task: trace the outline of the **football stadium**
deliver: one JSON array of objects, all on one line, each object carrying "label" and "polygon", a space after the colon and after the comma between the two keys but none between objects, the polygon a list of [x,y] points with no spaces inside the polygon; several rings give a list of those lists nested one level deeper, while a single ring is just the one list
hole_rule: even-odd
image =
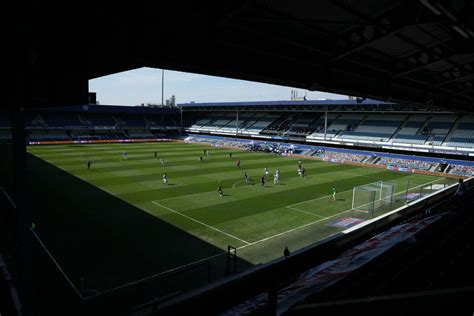
[{"label": "football stadium", "polygon": [[[323,1],[317,5],[304,1],[283,1],[216,4],[212,10],[199,3],[163,3],[168,12],[180,11],[184,23],[177,27],[170,17],[152,13],[158,4],[143,3],[109,9],[100,0],[88,9],[78,6],[68,19],[61,17],[54,26],[44,22],[19,22],[19,34],[33,37],[14,48],[11,95],[0,113],[0,315],[333,315],[353,313],[399,315],[426,313],[458,315],[473,314],[472,249],[474,150],[474,37],[473,6],[467,2],[423,0],[403,3],[390,1]],[[173,98],[154,106],[100,104],[101,95],[89,92],[87,80],[145,66],[268,83],[282,86],[348,95],[335,99],[310,99],[291,93],[291,98],[260,101],[178,102]],[[56,38],[48,32],[60,25],[68,28],[73,39],[63,39],[63,47],[73,50],[67,58],[55,49]],[[38,4],[28,8],[52,17],[52,5]],[[77,27],[83,13],[92,16],[98,23]],[[75,51],[75,40],[87,40],[90,47],[83,52]],[[112,20],[104,23],[104,11]],[[114,24],[121,26],[112,37]],[[129,24],[118,22],[130,16]]]}]

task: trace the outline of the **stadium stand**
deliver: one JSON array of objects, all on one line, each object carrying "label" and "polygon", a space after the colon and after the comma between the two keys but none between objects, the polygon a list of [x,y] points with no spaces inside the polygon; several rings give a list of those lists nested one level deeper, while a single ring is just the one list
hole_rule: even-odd
[{"label": "stadium stand", "polygon": [[52,128],[56,127],[60,128],[61,127],[76,127],[81,126],[81,124],[78,118],[77,114],[71,113],[45,112],[47,113],[42,113],[41,116],[44,120],[45,125],[48,127]]},{"label": "stadium stand", "polygon": [[260,118],[252,124],[249,124],[242,132],[242,134],[258,134],[261,132],[276,120],[281,117],[279,116],[281,115],[265,114],[261,114]]},{"label": "stadium stand", "polygon": [[462,165],[452,164],[448,167],[449,173],[457,175],[464,176],[473,177],[474,175],[474,166]]},{"label": "stadium stand", "polygon": [[376,163],[379,164],[389,166],[395,166],[405,168],[414,169],[418,169],[428,171],[432,169],[435,165],[436,164],[425,161],[421,161],[418,159],[405,159],[395,158],[381,157],[379,161]]},{"label": "stadium stand", "polygon": [[363,140],[384,141],[388,141],[399,127],[402,122],[406,119],[406,115],[398,115],[394,114],[389,116],[391,120],[387,120],[387,116],[383,115],[369,115],[359,126],[352,130],[343,132],[340,138],[346,138]]},{"label": "stadium stand", "polygon": [[444,141],[449,132],[457,119],[457,116],[449,115],[440,115],[438,116],[434,116],[429,119],[428,123],[425,128],[425,133],[430,135],[427,140],[427,144],[437,145],[441,145]]},{"label": "stadium stand", "polygon": [[73,139],[69,136],[68,136],[65,130],[32,130],[28,131],[28,139],[32,141],[58,141],[69,140]]},{"label": "stadium stand", "polygon": [[392,140],[394,142],[405,143],[420,144],[424,144],[428,136],[420,134],[421,128],[426,121],[427,117],[423,115],[411,115],[405,122],[394,136]]},{"label": "stadium stand", "polygon": [[153,138],[157,136],[150,131],[144,130],[129,130],[127,134],[128,134],[129,138],[136,139],[140,139]]},{"label": "stadium stand", "polygon": [[[174,133],[180,129],[178,110],[145,108],[113,106],[93,106],[85,111],[83,107],[60,108],[51,110],[45,109],[26,112],[25,119],[27,131],[27,138],[30,142],[53,141],[75,141],[108,140],[145,139],[165,136],[168,133]],[[8,127],[9,121],[3,115],[0,119],[0,142],[9,142],[11,138]]]},{"label": "stadium stand", "polygon": [[318,120],[322,113],[286,113],[276,120],[266,128],[259,134],[268,134],[270,135],[275,134],[279,135],[300,136],[304,136],[308,135],[317,128],[319,124],[319,120]]},{"label": "stadium stand", "polygon": [[361,122],[366,116],[362,114],[354,114],[350,113],[348,114],[341,115],[333,121],[331,125],[328,125],[328,129],[327,136],[330,135],[329,137],[335,137],[347,131],[348,132],[353,131]]},{"label": "stadium stand", "polygon": [[[410,172],[417,170],[435,172],[444,172],[467,177],[474,175],[474,163],[468,161],[419,156],[387,153],[372,151],[315,146],[296,144],[288,144],[271,141],[257,141],[245,139],[205,135],[189,135],[184,141],[192,142],[196,141],[210,144],[216,146],[236,147],[245,150],[255,150],[273,152],[284,155],[289,154],[298,154],[316,157],[331,162],[354,162],[384,166],[390,170],[396,170],[404,172]],[[439,170],[440,164],[446,164],[450,166],[444,170]]]},{"label": "stadium stand", "polygon": [[117,126],[117,122],[113,120],[112,116],[111,114],[93,113],[89,114],[89,112],[87,115],[83,114],[78,114],[78,117],[82,126],[92,126],[111,127],[115,127]]},{"label": "stadium stand", "polygon": [[291,126],[288,131],[288,135],[307,135],[311,134],[314,130],[318,128],[319,124],[319,120],[322,115],[323,114],[315,113],[308,114],[304,113],[300,113],[293,123],[292,121]]},{"label": "stadium stand", "polygon": [[449,139],[444,143],[448,146],[457,147],[474,147],[474,116],[464,116],[461,120],[459,124],[453,132],[452,134],[447,137]]},{"label": "stadium stand", "polygon": [[[324,139],[325,134],[324,133],[325,115],[321,115],[319,119],[317,120],[316,124],[317,126],[315,132],[308,136],[307,139]],[[340,116],[339,114],[331,112],[332,113],[327,113],[327,123],[329,127],[334,121],[336,119]],[[333,137],[329,135],[335,135],[332,133],[328,133],[327,132],[326,137]]]},{"label": "stadium stand", "polygon": [[319,151],[313,154],[313,156],[320,158],[327,161],[338,162],[350,161],[353,162],[362,162],[367,159],[368,156],[363,154],[349,153],[334,152],[326,150],[322,151]]},{"label": "stadium stand", "polygon": [[29,128],[39,128],[41,129],[46,128],[48,127],[42,116],[42,114],[34,113],[36,114],[30,113],[28,114],[30,115],[26,115],[25,122],[26,127]]},{"label": "stadium stand", "polygon": [[[248,111],[243,105],[237,121],[237,112],[197,112],[193,120],[193,114],[187,116],[188,127],[183,130],[190,132],[219,134],[229,136],[236,135],[285,140],[301,140],[314,143],[329,142],[342,144],[392,148],[399,150],[454,153],[467,155],[474,152],[474,136],[471,131],[474,126],[474,120],[472,116],[429,112],[422,114],[411,111],[392,113],[374,114],[370,112],[354,112],[349,110],[337,112],[327,112],[327,129],[324,129],[326,113],[322,112],[276,112]],[[387,106],[382,104],[377,106],[381,110]],[[227,104],[222,103],[219,108]],[[344,105],[338,108],[343,109]]]}]

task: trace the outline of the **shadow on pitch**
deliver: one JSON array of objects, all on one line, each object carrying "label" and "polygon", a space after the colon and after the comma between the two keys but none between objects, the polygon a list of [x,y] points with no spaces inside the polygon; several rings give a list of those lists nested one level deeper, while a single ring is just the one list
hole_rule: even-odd
[{"label": "shadow on pitch", "polygon": [[[158,217],[152,215],[32,155],[28,155],[28,190],[31,200],[35,202],[35,210],[33,218],[37,232],[72,281],[78,287],[82,276],[88,288],[102,291],[134,281],[193,262],[213,257],[212,264],[199,266],[185,274],[173,275],[174,279],[163,279],[146,287],[150,289],[150,294],[164,296],[178,290],[187,290],[207,284],[209,276],[207,266],[211,266],[210,279],[215,280],[225,275],[227,252]],[[58,294],[66,291],[50,286],[46,292],[44,286],[57,279],[64,283],[51,262],[35,254],[33,265],[38,287],[35,291],[44,306],[56,307]],[[248,269],[252,264],[238,257],[237,262],[239,272]],[[125,310],[128,299],[116,300],[117,309]],[[130,302],[138,300],[139,291],[135,290],[129,298]]]}]

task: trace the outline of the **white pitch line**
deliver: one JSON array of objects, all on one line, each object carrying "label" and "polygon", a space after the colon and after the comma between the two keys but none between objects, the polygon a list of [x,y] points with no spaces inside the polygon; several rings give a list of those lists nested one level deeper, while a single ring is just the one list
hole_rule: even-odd
[{"label": "white pitch line", "polygon": [[232,187],[233,187],[234,190],[235,188],[235,186],[239,183],[246,181],[244,180],[240,180],[236,182],[235,182]]},{"label": "white pitch line", "polygon": [[[297,205],[303,204],[305,203],[314,201],[330,197],[332,197],[332,193],[331,195],[328,195],[320,197],[313,199],[300,202],[293,204],[287,205],[290,207]],[[336,196],[340,196],[341,194],[353,191],[353,189],[351,189],[349,190],[343,191],[339,193],[336,194]]]},{"label": "white pitch line", "polygon": [[297,208],[295,208],[291,206],[286,206],[284,207],[295,211],[296,211],[310,215],[315,216],[322,218],[324,218],[324,216],[323,216],[309,212],[301,210]]},{"label": "white pitch line", "polygon": [[11,198],[9,194],[7,192],[3,187],[0,187],[0,190],[2,190],[6,197],[14,207],[15,208],[16,208],[16,204],[15,203]]},{"label": "white pitch line", "polygon": [[216,231],[220,233],[242,242],[248,245],[251,243],[244,240],[218,229],[200,221],[181,213],[157,202],[158,200],[155,201],[152,201],[152,203],[168,210],[174,213],[182,216],[190,220],[200,224],[208,228]]},{"label": "white pitch line", "polygon": [[262,239],[237,248],[238,249],[246,248],[246,247],[254,245],[265,241],[271,239],[281,236],[300,229],[317,223],[331,218],[351,211],[353,210],[351,209],[344,211],[333,215],[328,217],[325,217],[321,219],[302,225],[284,232],[274,235],[267,237]]}]

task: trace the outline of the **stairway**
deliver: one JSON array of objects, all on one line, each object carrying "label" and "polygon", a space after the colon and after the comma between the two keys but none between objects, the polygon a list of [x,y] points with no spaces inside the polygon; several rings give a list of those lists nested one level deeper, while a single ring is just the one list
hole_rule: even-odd
[{"label": "stairway", "polygon": [[352,131],[356,131],[356,130],[368,117],[368,115],[363,116],[362,118],[356,125],[352,126]]},{"label": "stairway", "polygon": [[418,130],[415,135],[420,135],[420,132],[424,130],[422,129],[426,128],[424,127],[427,126],[431,119],[431,118],[429,115],[423,123]]},{"label": "stairway", "polygon": [[405,119],[401,124],[395,131],[387,141],[393,140],[391,139],[396,137],[394,136],[397,136],[400,131],[406,124],[409,120],[410,117],[412,117],[412,115],[408,115]]},{"label": "stairway", "polygon": [[446,145],[449,141],[450,140],[452,135],[456,130],[460,123],[462,119],[463,115],[458,115],[453,125],[447,134],[442,143],[442,146]]}]

